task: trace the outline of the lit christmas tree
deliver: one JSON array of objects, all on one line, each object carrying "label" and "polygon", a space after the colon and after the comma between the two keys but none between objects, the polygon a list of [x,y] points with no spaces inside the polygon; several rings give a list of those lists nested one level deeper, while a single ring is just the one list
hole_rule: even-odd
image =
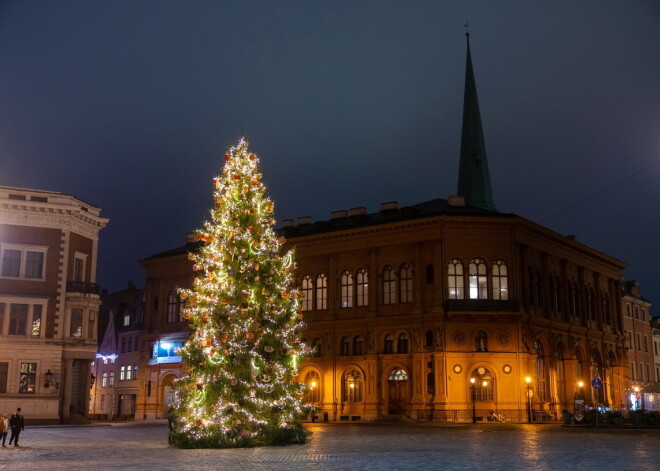
[{"label": "lit christmas tree", "polygon": [[171,438],[173,445],[184,448],[203,447],[232,447],[297,443],[304,443],[308,435],[298,421],[311,411],[303,404],[304,386],[294,380],[303,354],[308,348],[299,340],[303,326],[299,292],[293,286],[294,257],[292,251],[280,256],[280,249],[285,241],[273,232],[273,202],[266,197],[258,157],[248,150],[248,143],[243,139],[226,154],[222,174],[214,180],[214,206],[211,220],[196,232],[196,238],[204,243],[198,252],[189,254],[196,274],[192,289],[178,291],[186,303],[183,313],[194,331],[190,339],[180,350],[180,354],[187,363],[184,376],[175,384],[179,395],[174,407],[176,429]]}]

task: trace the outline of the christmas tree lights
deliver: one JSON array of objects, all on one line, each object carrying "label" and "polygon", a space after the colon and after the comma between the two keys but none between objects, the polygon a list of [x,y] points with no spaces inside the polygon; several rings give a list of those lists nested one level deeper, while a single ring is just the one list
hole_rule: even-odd
[{"label": "christmas tree lights", "polygon": [[214,179],[214,205],[210,219],[194,236],[203,243],[198,251],[189,255],[196,275],[191,289],[179,289],[179,295],[185,302],[183,313],[193,331],[189,341],[178,351],[186,363],[184,375],[175,383],[176,397],[174,408],[176,427],[171,437],[172,445],[184,448],[205,447],[229,447],[297,443],[305,443],[307,435],[299,420],[311,411],[303,402],[305,386],[295,381],[298,365],[309,349],[300,340],[303,324],[300,294],[294,287],[294,256],[292,252],[279,254],[285,240],[274,233],[273,202],[266,197],[257,155],[248,151],[248,143],[243,139],[227,152],[221,175]]}]

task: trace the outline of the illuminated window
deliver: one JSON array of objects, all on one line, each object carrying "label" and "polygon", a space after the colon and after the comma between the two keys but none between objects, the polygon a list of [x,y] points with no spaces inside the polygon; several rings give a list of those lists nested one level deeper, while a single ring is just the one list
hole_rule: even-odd
[{"label": "illuminated window", "polygon": [[368,306],[368,273],[366,269],[362,268],[358,270],[356,277],[357,297],[357,306],[359,307]]},{"label": "illuminated window", "polygon": [[343,383],[344,385],[344,402],[362,402],[362,391],[363,377],[358,371],[354,370],[345,374]]},{"label": "illuminated window", "polygon": [[452,259],[448,265],[448,288],[449,292],[448,295],[450,299],[464,299],[464,287],[463,266],[461,261],[457,259]]},{"label": "illuminated window", "polygon": [[508,275],[507,266],[505,262],[501,260],[496,260],[492,267],[493,299],[500,300],[508,300]]},{"label": "illuminated window", "polygon": [[122,381],[126,379],[126,373],[125,369],[126,367],[122,365],[120,368],[120,375],[119,380]]},{"label": "illuminated window", "polygon": [[303,311],[311,311],[313,308],[313,291],[314,291],[312,279],[309,275],[305,275],[302,280],[302,307]]},{"label": "illuminated window", "polygon": [[392,267],[388,265],[383,268],[383,304],[387,305],[396,303],[396,277]]},{"label": "illuminated window", "polygon": [[472,390],[474,400],[479,402],[494,401],[495,379],[489,370],[480,366],[472,372],[471,378],[475,379],[474,383],[469,382],[470,387]]},{"label": "illuminated window", "polygon": [[413,293],[412,284],[412,270],[409,264],[406,263],[401,266],[399,272],[399,283],[400,303],[408,303],[412,302]]},{"label": "illuminated window", "polygon": [[485,262],[480,259],[475,259],[470,262],[469,269],[469,293],[470,299],[487,299],[488,294],[487,283],[487,270]]},{"label": "illuminated window", "polygon": [[32,322],[31,335],[37,337],[41,335],[42,305],[33,305]]},{"label": "illuminated window", "polygon": [[71,309],[70,337],[82,337],[83,317],[83,309]]},{"label": "illuminated window", "polygon": [[327,309],[327,278],[325,274],[318,274],[316,281],[316,310],[323,310]]},{"label": "illuminated window", "polygon": [[102,387],[107,387],[108,385],[108,374],[107,372],[103,372],[102,375]]},{"label": "illuminated window", "polygon": [[347,270],[342,273],[341,278],[341,292],[342,308],[348,308],[353,307],[353,275]]},{"label": "illuminated window", "polygon": [[36,393],[36,377],[37,363],[21,363],[20,371],[19,384],[19,393]]}]

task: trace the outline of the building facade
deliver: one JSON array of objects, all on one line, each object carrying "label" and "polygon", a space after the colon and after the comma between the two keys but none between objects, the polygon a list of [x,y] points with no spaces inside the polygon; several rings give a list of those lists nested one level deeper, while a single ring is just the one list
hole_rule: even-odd
[{"label": "building facade", "polygon": [[100,301],[100,289],[96,282],[97,256],[99,232],[109,221],[99,215],[102,210],[72,196],[55,192],[0,186],[0,409],[9,412],[21,406],[27,421],[58,422],[86,415],[91,377],[90,366],[97,348],[97,326]]},{"label": "building facade", "polygon": [[[296,250],[297,272],[307,327],[305,338],[313,353],[300,368],[298,380],[308,385],[308,401],[318,407],[324,420],[371,420],[381,417],[407,417],[425,420],[469,421],[488,416],[497,420],[549,420],[565,409],[572,410],[575,397],[582,397],[593,407],[624,408],[627,349],[622,320],[620,280],[623,262],[520,217],[498,212],[493,199],[473,70],[468,43],[458,195],[401,208],[396,202],[383,203],[379,211],[370,213],[363,207],[332,212],[330,220],[313,223],[309,217],[284,221],[281,233]],[[140,392],[150,390],[152,395],[137,399],[147,417],[163,417],[171,397],[170,382],[181,374],[181,358],[165,354],[162,345],[173,346],[186,341],[190,333],[182,317],[176,287],[191,287],[194,273],[187,254],[199,246],[189,241],[185,246],[141,261],[147,272],[144,342],[152,346]]]}]

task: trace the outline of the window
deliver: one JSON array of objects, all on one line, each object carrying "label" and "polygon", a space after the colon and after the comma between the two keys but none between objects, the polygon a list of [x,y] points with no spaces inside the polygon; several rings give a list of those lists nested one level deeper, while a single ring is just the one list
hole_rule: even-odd
[{"label": "window", "polygon": [[7,391],[7,387],[8,371],[9,363],[7,362],[0,362],[0,393],[6,393]]},{"label": "window", "polygon": [[100,408],[101,410],[105,410],[105,395],[101,395],[101,399]]},{"label": "window", "polygon": [[362,387],[363,379],[361,374],[358,371],[354,370],[353,371],[347,372],[344,377],[344,402],[358,402],[362,401]]},{"label": "window", "polygon": [[313,308],[313,284],[310,275],[305,275],[302,280],[302,307],[303,311],[311,311]]},{"label": "window", "polygon": [[639,333],[637,333],[637,350],[640,351],[641,351],[641,334]]},{"label": "window", "polygon": [[129,352],[133,351],[133,344],[132,346],[133,339],[132,337],[128,337],[127,340],[127,352]]},{"label": "window", "polygon": [[505,262],[501,260],[496,260],[492,267],[492,289],[493,299],[498,300],[508,300],[508,275],[507,266]]},{"label": "window", "polygon": [[433,331],[429,330],[426,333],[426,347],[433,347],[434,343],[434,335]]},{"label": "window", "polygon": [[45,247],[34,247],[14,245],[9,246],[5,245],[0,248],[2,253],[1,258],[2,267],[0,273],[2,277],[32,279],[43,279],[46,249]]},{"label": "window", "polygon": [[634,317],[635,319],[639,319],[639,310],[638,306],[634,306]]},{"label": "window", "polygon": [[132,379],[137,379],[138,364],[134,364],[133,367],[133,372]]},{"label": "window", "polygon": [[120,353],[125,353],[126,351],[126,339],[124,336],[121,340],[121,346]]},{"label": "window", "polygon": [[307,387],[307,393],[306,402],[310,404],[317,403],[320,399],[320,383],[321,385],[319,374],[315,371],[311,371],[306,375],[304,383]]},{"label": "window", "polygon": [[412,270],[409,264],[404,264],[400,267],[399,274],[399,283],[400,303],[408,303],[412,302],[413,293],[412,286]]},{"label": "window", "polygon": [[626,313],[627,317],[632,317],[632,312],[630,303],[626,303]]},{"label": "window", "polygon": [[79,282],[84,281],[85,257],[76,255],[74,259],[73,274],[73,281]]},{"label": "window", "polygon": [[396,303],[396,277],[394,273],[393,268],[388,264],[383,270],[383,304],[387,305]]},{"label": "window", "polygon": [[107,372],[103,372],[102,375],[102,387],[107,387],[108,385],[108,374]]},{"label": "window", "polygon": [[33,336],[39,337],[41,334],[41,327],[42,309],[42,305],[33,305],[32,321],[31,334]]},{"label": "window", "polygon": [[167,323],[174,323],[177,317],[177,313],[179,309],[178,302],[178,298],[173,290],[168,294],[167,315]]},{"label": "window", "polygon": [[21,363],[20,371],[19,386],[19,393],[36,393],[36,373],[37,363]]},{"label": "window", "polygon": [[646,335],[644,335],[644,352],[648,352],[648,336]]},{"label": "window", "polygon": [[393,353],[393,336],[391,333],[387,333],[384,339],[384,344],[383,353],[385,354],[389,354]]},{"label": "window", "polygon": [[343,356],[348,356],[350,353],[350,341],[348,336],[344,336],[341,340],[341,347],[340,354]]},{"label": "window", "polygon": [[10,304],[9,329],[9,335],[26,335],[27,316],[28,310],[28,304]]},{"label": "window", "polygon": [[461,261],[457,259],[453,259],[449,262],[448,269],[448,279],[449,299],[464,299],[464,289],[463,266]]},{"label": "window", "polygon": [[125,327],[130,325],[130,313],[128,312],[126,312],[123,317],[123,326]]},{"label": "window", "polygon": [[83,313],[83,309],[71,309],[71,316],[70,331],[69,335],[72,337],[82,337]]},{"label": "window", "polygon": [[[114,386],[115,380],[115,373],[114,371],[110,371],[109,374],[109,379],[108,384],[110,387]],[[114,363],[114,360],[111,361]]]},{"label": "window", "polygon": [[359,307],[368,306],[368,273],[366,269],[362,268],[358,270],[356,277],[357,293],[357,306]]},{"label": "window", "polygon": [[470,262],[469,269],[470,299],[487,299],[487,271],[485,262],[480,259],[475,259]]},{"label": "window", "polygon": [[322,355],[322,344],[321,339],[317,337],[313,339],[311,347],[312,349],[312,356],[315,357],[321,357]]},{"label": "window", "polygon": [[408,334],[404,332],[399,335],[398,340],[397,349],[397,353],[408,353]]},{"label": "window", "polygon": [[327,278],[325,274],[318,274],[316,282],[316,310],[323,310],[327,309]]},{"label": "window", "polygon": [[537,357],[536,360],[537,391],[538,396],[541,401],[546,401],[546,382],[545,375],[544,354],[543,347],[540,341],[538,339],[535,343],[535,349]]},{"label": "window", "polygon": [[348,308],[353,307],[353,278],[351,272],[347,270],[342,273],[341,278],[341,292],[342,308]]},{"label": "window", "polygon": [[474,382],[470,381],[470,389],[475,402],[494,401],[494,388],[495,390],[494,378],[489,370],[480,366],[472,372],[471,378],[474,378]]},{"label": "window", "polygon": [[122,381],[126,379],[126,375],[125,366],[122,365],[120,368],[120,375],[119,380]]},{"label": "window", "polygon": [[364,353],[364,338],[359,335],[354,337],[353,344],[353,355],[363,355]]},{"label": "window", "polygon": [[484,352],[488,351],[487,348],[487,337],[488,339],[486,332],[482,330],[478,330],[475,336],[475,350],[478,352]]}]

